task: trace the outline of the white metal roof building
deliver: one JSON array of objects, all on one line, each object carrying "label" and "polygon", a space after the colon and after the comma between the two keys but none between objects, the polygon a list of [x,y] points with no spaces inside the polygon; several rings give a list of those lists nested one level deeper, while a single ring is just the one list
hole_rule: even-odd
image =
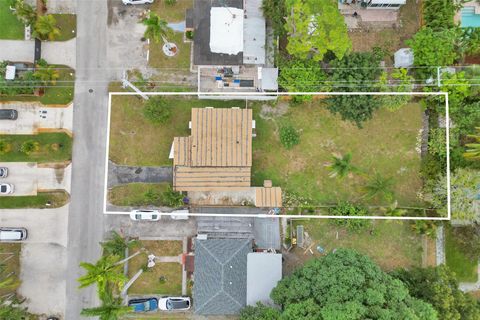
[{"label": "white metal roof building", "polygon": [[210,48],[211,52],[235,55],[243,51],[243,43],[244,23],[243,10],[231,7],[212,7],[210,11],[211,18],[210,21]]},{"label": "white metal roof building", "polygon": [[270,292],[282,278],[282,254],[266,253],[247,253],[247,294],[246,301],[247,305],[255,305],[258,301],[268,305],[274,304],[270,297]]},{"label": "white metal roof building", "polygon": [[263,15],[262,4],[262,0],[249,0],[245,2],[245,15],[243,35],[243,64],[265,64],[265,58],[266,52],[265,48],[266,44],[266,22]]}]

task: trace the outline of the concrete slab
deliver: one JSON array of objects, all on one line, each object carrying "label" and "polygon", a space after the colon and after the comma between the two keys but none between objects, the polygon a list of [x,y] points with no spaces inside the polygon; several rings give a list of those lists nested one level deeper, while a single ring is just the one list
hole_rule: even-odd
[{"label": "concrete slab", "polygon": [[12,196],[17,196],[36,195],[39,190],[59,190],[63,189],[70,193],[71,173],[71,165],[65,168],[39,168],[36,163],[2,162],[4,163],[0,163],[0,167],[7,167],[9,172],[7,178],[2,179],[2,182],[13,184],[15,189]]},{"label": "concrete slab", "polygon": [[24,40],[0,40],[0,61],[4,61],[6,60],[10,61],[33,62],[34,58],[34,49],[35,45],[33,40],[26,41]]},{"label": "concrete slab", "polygon": [[35,102],[10,102],[6,103],[0,103],[0,109],[14,109],[18,111],[18,119],[13,121],[1,120],[0,134],[33,134],[38,133],[38,129],[42,128],[49,129],[65,129],[72,132],[73,108],[73,104],[71,104],[67,107],[63,108],[55,107],[46,107],[39,103]]}]

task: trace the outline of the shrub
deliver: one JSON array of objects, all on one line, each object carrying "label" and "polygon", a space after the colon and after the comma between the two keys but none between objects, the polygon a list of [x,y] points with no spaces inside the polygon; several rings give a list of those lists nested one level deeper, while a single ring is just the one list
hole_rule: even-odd
[{"label": "shrub", "polygon": [[181,192],[177,192],[173,190],[173,189],[170,185],[169,188],[164,192],[163,192],[161,197],[163,205],[170,207],[179,207],[183,205],[183,196]]},{"label": "shrub", "polygon": [[415,220],[415,221],[411,223],[411,227],[414,232],[420,235],[426,235],[429,237],[433,238],[436,236],[436,232],[437,226],[435,222],[436,221],[426,220]]},{"label": "shrub", "polygon": [[172,114],[172,107],[161,97],[154,97],[146,101],[144,107],[143,113],[145,117],[151,122],[155,124],[159,124],[166,123],[170,118]]},{"label": "shrub", "polygon": [[185,34],[186,38],[192,40],[194,37],[194,31],[190,30],[187,30]]},{"label": "shrub", "polygon": [[145,202],[152,205],[160,203],[161,199],[161,194],[157,192],[153,189],[148,189],[144,194]]},{"label": "shrub", "polygon": [[425,23],[425,26],[437,30],[454,28],[455,26],[454,20],[454,16],[457,11],[460,7],[456,4],[454,0],[428,0],[423,2],[423,15]]},{"label": "shrub", "polygon": [[21,146],[20,151],[28,155],[33,152],[35,152],[39,150],[39,143],[35,141],[31,140],[27,141],[25,141]]},{"label": "shrub", "polygon": [[11,151],[11,144],[9,143],[5,140],[1,139],[0,142],[0,154],[5,154]]},{"label": "shrub", "polygon": [[[341,202],[335,207],[330,209],[330,214],[338,216],[364,216],[368,215],[368,211],[364,208],[353,204],[348,202]],[[367,228],[371,225],[371,219],[333,219],[332,222],[336,225],[345,227],[349,230],[354,232],[358,232]]]},{"label": "shrub", "polygon": [[299,135],[297,131],[292,126],[288,125],[287,125],[280,128],[280,141],[282,144],[286,149],[290,149],[294,146],[298,144],[299,144]]}]

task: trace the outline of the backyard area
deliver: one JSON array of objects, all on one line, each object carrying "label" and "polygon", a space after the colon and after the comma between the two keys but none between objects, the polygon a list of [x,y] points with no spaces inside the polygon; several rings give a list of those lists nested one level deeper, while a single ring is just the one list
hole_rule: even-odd
[{"label": "backyard area", "polygon": [[477,269],[478,263],[478,259],[470,259],[466,254],[463,248],[458,244],[450,226],[445,229],[445,247],[446,263],[449,268],[455,273],[459,282],[476,282],[478,279]]},{"label": "backyard area", "polygon": [[146,251],[129,260],[128,266],[129,272],[128,276],[130,278],[141,269],[144,268],[144,271],[128,290],[128,294],[153,294],[178,295],[182,295],[182,267],[181,263],[173,262],[157,262],[153,268],[146,268],[148,255],[153,254],[158,257],[165,256],[174,257],[182,254],[182,241],[170,240],[161,240],[157,241],[141,241],[139,248],[132,250],[132,254],[144,247]]},{"label": "backyard area", "polygon": [[5,196],[1,198],[0,208],[5,209],[28,208],[56,208],[61,207],[67,203],[69,199],[68,193],[64,191],[58,191],[54,192],[40,192],[35,196]]},{"label": "backyard area", "polygon": [[9,1],[2,0],[0,3],[0,39],[20,40],[24,39],[24,26],[17,18],[10,9]]},{"label": "backyard area", "polygon": [[124,165],[159,166],[168,166],[172,165],[172,161],[168,158],[173,140],[174,136],[187,136],[191,133],[188,128],[188,124],[191,119],[191,108],[216,107],[241,107],[246,104],[242,101],[231,101],[203,100],[183,98],[166,98],[167,103],[172,109],[171,119],[175,121],[169,121],[164,124],[156,124],[152,123],[145,118],[143,114],[143,108],[144,100],[136,96],[132,96],[112,95],[111,114],[109,155],[109,159],[118,164]]},{"label": "backyard area", "polygon": [[[350,231],[345,228],[333,224],[332,221],[320,219],[312,219],[308,220],[294,220],[293,225],[294,231],[297,225],[303,225],[306,232],[311,238],[313,255],[308,251],[302,248],[297,247],[290,252],[294,255],[287,260],[287,270],[291,271],[296,267],[302,265],[306,260],[322,255],[316,250],[317,245],[321,246],[327,253],[339,248],[350,248],[367,255],[375,261],[383,270],[391,270],[402,267],[408,268],[414,266],[431,266],[435,265],[435,240],[429,238],[425,238],[413,232],[409,221],[389,221],[373,220],[372,225],[369,229],[357,232]],[[427,247],[427,251],[423,252],[423,247]]]},{"label": "backyard area", "polygon": [[56,132],[58,133],[41,133],[34,135],[0,135],[0,146],[2,147],[2,151],[0,154],[0,161],[5,162],[36,162],[41,163],[66,161],[71,160],[72,138],[66,134]]},{"label": "backyard area", "polygon": [[[253,142],[253,156],[252,179],[254,185],[261,185],[265,179],[271,179],[274,185],[280,186],[283,190],[309,199],[312,205],[321,205],[334,204],[340,201],[348,201],[367,204],[386,205],[384,200],[373,198],[366,198],[364,187],[371,177],[377,173],[384,177],[392,179],[395,198],[400,206],[423,206],[417,195],[423,185],[419,176],[420,164],[420,154],[416,151],[417,137],[422,126],[422,111],[419,104],[411,103],[393,113],[384,109],[377,110],[372,120],[367,121],[362,129],[333,115],[323,107],[321,100],[297,106],[286,106],[282,102],[272,108],[267,105],[256,104],[254,108],[257,135]],[[348,153],[352,155],[352,165],[358,168],[358,172],[342,178],[330,176],[331,172],[328,167],[335,155],[343,155]],[[288,150],[283,147],[279,138],[279,128],[283,126],[292,126],[299,134],[299,143]]]}]

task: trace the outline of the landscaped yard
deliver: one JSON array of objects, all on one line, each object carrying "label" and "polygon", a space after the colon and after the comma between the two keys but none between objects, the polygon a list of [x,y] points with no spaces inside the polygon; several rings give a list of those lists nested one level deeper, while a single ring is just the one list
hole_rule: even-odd
[{"label": "landscaped yard", "polygon": [[[273,180],[273,185],[280,186],[284,190],[310,199],[313,205],[335,204],[339,201],[353,201],[366,204],[389,204],[379,199],[366,199],[364,187],[370,177],[376,173],[388,178],[392,178],[394,183],[395,198],[401,206],[423,205],[416,195],[422,188],[422,182],[419,176],[420,164],[420,155],[416,150],[417,137],[422,126],[422,110],[418,104],[412,103],[393,113],[383,109],[377,111],[372,120],[366,121],[362,130],[350,122],[342,121],[338,116],[334,116],[322,106],[320,101],[290,107],[282,117],[274,114],[286,106],[283,102],[276,106],[271,113],[266,115],[259,103],[253,108],[257,134],[253,142],[253,157],[252,180],[254,185],[262,185],[265,179]],[[330,177],[331,171],[327,166],[333,160],[333,154],[341,155],[352,153],[352,164],[361,171],[344,178]],[[280,143],[278,130],[282,125],[291,125],[299,132],[300,142],[288,151]],[[265,120],[262,115],[271,119]]]},{"label": "landscaped yard", "polygon": [[[157,43],[151,42],[150,47],[149,66],[155,68],[159,68],[166,69],[170,68],[175,69],[182,69],[189,70],[190,64],[190,57],[191,43],[187,43],[183,42],[183,33],[179,32],[174,32],[173,36],[168,38],[168,40],[176,44],[178,49],[178,53],[173,57],[169,57],[164,54],[162,49],[163,43]],[[179,70],[173,70],[174,72]]]},{"label": "landscaped yard", "polygon": [[126,165],[159,166],[167,166],[172,165],[172,161],[168,158],[173,140],[174,136],[187,136],[191,133],[188,128],[188,124],[191,116],[191,108],[196,107],[202,108],[207,106],[214,107],[244,107],[245,102],[239,101],[199,100],[195,98],[191,99],[185,98],[165,98],[173,108],[173,113],[170,120],[165,124],[153,124],[146,119],[143,115],[143,99],[136,96],[130,96],[112,95],[111,118],[111,124],[109,154],[109,159],[117,164]]},{"label": "landscaped yard", "polygon": [[[315,243],[312,249],[314,256],[320,256],[316,249],[318,244],[328,252],[340,248],[350,248],[367,255],[377,263],[385,270],[392,270],[396,268],[403,267],[422,266],[422,237],[413,232],[409,221],[388,221],[374,220],[371,228],[357,233],[345,230],[347,229],[334,225],[331,221],[322,219],[312,219],[308,220],[295,220],[293,225],[295,230],[296,225],[303,225],[306,231]],[[313,257],[309,252],[304,254],[305,249],[297,248],[293,252],[297,255],[299,266],[305,261]],[[433,245],[435,241],[430,239],[431,246],[431,250],[435,250]],[[293,268],[290,264],[289,269]],[[430,265],[433,261],[429,261]]]},{"label": "landscaped yard", "polygon": [[[37,162],[41,163],[50,162],[55,162],[71,160],[72,138],[64,133],[41,133],[36,135],[0,135],[0,141],[3,141],[7,145],[9,145],[10,151],[0,154],[0,161],[5,162]],[[22,147],[25,143],[32,142],[38,145],[38,150],[27,154],[21,151]]]},{"label": "landscaped yard", "polygon": [[112,205],[123,206],[132,206],[155,205],[153,204],[159,205],[160,200],[156,201],[152,197],[148,198],[148,193],[156,195],[160,195],[168,189],[169,184],[167,183],[154,184],[138,183],[131,183],[129,184],[121,185],[113,187],[112,189],[108,190],[108,200]]},{"label": "landscaped yard", "polygon": [[40,192],[35,196],[5,196],[1,197],[0,208],[6,209],[27,208],[57,208],[62,206],[66,204],[69,200],[69,196],[67,192],[63,191],[59,191],[57,192]]},{"label": "landscaped yard", "polygon": [[76,15],[74,14],[52,14],[56,20],[57,22],[57,27],[59,28],[61,33],[59,37],[54,40],[58,41],[64,41],[69,40],[75,37],[76,35]]},{"label": "landscaped yard", "polygon": [[446,263],[449,268],[456,274],[458,281],[463,282],[476,282],[478,277],[477,270],[478,263],[478,259],[473,260],[466,256],[462,248],[456,241],[454,236],[449,227],[445,228],[445,247]]},{"label": "landscaped yard", "polygon": [[[163,263],[158,263],[152,268],[145,270],[142,274],[133,284],[128,291],[129,294],[153,294],[182,295],[182,264],[173,262]],[[142,268],[146,267],[148,254],[153,254],[157,256],[179,256],[182,252],[182,241],[142,241],[140,247],[146,248],[147,252],[140,254],[129,261],[129,279]],[[131,253],[135,253],[134,249]]]},{"label": "landscaped yard", "polygon": [[9,1],[3,0],[0,3],[0,39],[4,39],[23,40],[24,38],[24,26],[11,11]]},{"label": "landscaped yard", "polygon": [[170,22],[180,22],[185,20],[185,13],[186,9],[193,7],[193,0],[184,0],[178,1],[173,5],[168,5],[165,0],[160,1],[155,1],[151,6],[151,10],[156,13],[159,17],[164,19]]}]

